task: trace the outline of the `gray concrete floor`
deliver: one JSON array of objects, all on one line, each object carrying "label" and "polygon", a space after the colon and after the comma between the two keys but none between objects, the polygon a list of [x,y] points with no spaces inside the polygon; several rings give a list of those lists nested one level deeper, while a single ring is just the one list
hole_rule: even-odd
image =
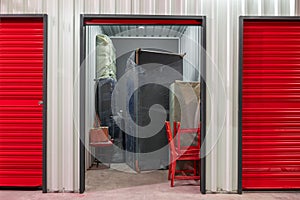
[{"label": "gray concrete floor", "polygon": [[[167,176],[168,170],[158,170],[146,172],[137,173],[131,169],[125,164],[113,164],[110,169],[102,169],[94,167],[92,170],[88,170],[86,174],[86,191],[90,192],[97,191],[104,191],[125,188],[129,188],[139,186],[143,186],[156,184],[163,183],[168,183]],[[198,183],[193,183],[196,185]]]},{"label": "gray concrete floor", "polygon": [[88,191],[83,194],[73,193],[50,193],[44,194],[40,191],[0,191],[0,199],[3,200],[92,200],[96,199],[111,200],[125,199],[136,200],[200,200],[216,200],[220,199],[229,200],[287,200],[294,200],[300,199],[300,193],[292,193],[294,192],[286,193],[260,193],[243,193],[242,195],[234,194],[210,194],[202,195],[199,191],[199,187],[195,186],[179,186],[174,188],[170,188],[168,183],[163,183],[161,184],[147,185],[128,188],[117,189],[105,191]]},{"label": "gray concrete floor", "polygon": [[0,200],[38,200],[42,199],[49,200],[91,200],[95,199],[112,200],[119,199],[142,200],[154,199],[157,200],[203,200],[216,200],[220,199],[229,200],[274,200],[294,200],[300,199],[300,193],[288,192],[290,193],[274,193],[270,192],[266,193],[258,192],[254,193],[243,193],[242,195],[232,194],[210,194],[202,195],[199,191],[199,187],[195,186],[179,186],[174,188],[170,188],[168,183],[164,183],[160,184],[148,185],[143,186],[139,186],[128,188],[117,189],[105,191],[88,191],[83,194],[73,193],[50,193],[44,194],[40,191],[0,191]]},{"label": "gray concrete floor", "polygon": [[300,193],[294,192],[288,192],[284,193],[276,192],[246,192],[241,195],[235,194],[211,194],[201,195],[199,189],[199,182],[191,181],[175,181],[175,188],[171,188],[169,183],[167,180],[167,171],[162,170],[139,174],[122,172],[111,169],[107,169],[103,170],[90,170],[87,172],[86,191],[84,194],[72,193],[50,193],[44,194],[40,191],[0,191],[0,200],[37,200],[41,199],[50,200],[86,200],[101,199],[105,200],[107,199],[112,200],[119,199],[142,200],[169,200],[167,199],[176,200],[207,200],[223,199],[228,200],[238,200],[242,199],[249,200],[258,200],[262,199],[266,200],[277,199],[275,200],[286,199],[300,199]]}]

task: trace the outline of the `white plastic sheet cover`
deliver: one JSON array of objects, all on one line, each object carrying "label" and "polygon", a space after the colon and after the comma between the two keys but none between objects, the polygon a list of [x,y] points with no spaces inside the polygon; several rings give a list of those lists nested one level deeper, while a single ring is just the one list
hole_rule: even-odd
[{"label": "white plastic sheet cover", "polygon": [[[181,127],[184,128],[197,128],[199,124],[200,120],[200,115],[199,110],[198,112],[199,107],[198,106],[200,103],[200,82],[190,82],[180,81],[178,80],[170,86],[171,90],[170,95],[170,120],[172,124],[173,122],[174,121],[181,122]],[[190,88],[192,88],[194,92],[191,96],[189,89]],[[199,115],[195,114],[199,113]]]},{"label": "white plastic sheet cover", "polygon": [[116,56],[115,49],[111,40],[108,36],[103,34],[100,34],[96,36],[96,77],[97,79],[104,78],[111,78],[116,79]]},{"label": "white plastic sheet cover", "polygon": [[[200,121],[200,82],[188,82],[176,80],[170,87],[170,97],[169,95],[170,103],[170,120],[172,129],[173,131],[173,122],[180,122],[181,128],[198,128]],[[197,140],[196,133],[194,134],[181,135],[180,139],[182,144],[186,146],[190,145],[194,145]],[[192,93],[191,91],[192,88]]]}]

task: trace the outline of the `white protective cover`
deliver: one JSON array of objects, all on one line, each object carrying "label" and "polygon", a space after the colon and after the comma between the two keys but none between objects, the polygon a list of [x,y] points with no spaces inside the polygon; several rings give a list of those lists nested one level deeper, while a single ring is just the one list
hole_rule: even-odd
[{"label": "white protective cover", "polygon": [[96,36],[96,77],[97,79],[104,78],[111,78],[116,79],[116,56],[115,49],[111,40],[109,37],[103,34],[100,34]]}]

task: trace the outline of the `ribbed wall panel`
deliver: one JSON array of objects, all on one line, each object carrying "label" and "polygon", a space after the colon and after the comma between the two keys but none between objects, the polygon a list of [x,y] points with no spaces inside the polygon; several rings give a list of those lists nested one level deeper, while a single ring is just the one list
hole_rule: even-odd
[{"label": "ribbed wall panel", "polygon": [[243,103],[242,114],[242,173],[242,183],[243,189],[300,189],[300,57],[300,21],[286,21],[244,20],[243,47],[243,85],[242,90],[243,94],[242,99]]},{"label": "ribbed wall panel", "polygon": [[0,186],[42,186],[42,144],[43,122],[43,106],[38,104],[43,98],[43,36],[44,32],[43,27],[43,19],[23,18],[0,18]]},{"label": "ribbed wall panel", "polygon": [[[236,191],[237,185],[237,126],[238,66],[238,16],[243,15],[295,15],[295,2],[299,12],[299,1],[293,0],[232,0],[228,1],[220,0],[151,0],[147,1],[133,0],[96,0],[92,1],[76,0],[0,0],[0,13],[5,14],[44,13],[48,14],[49,41],[48,46],[48,128],[47,148],[48,153],[47,160],[47,185],[48,191],[79,191],[79,152],[78,148],[79,102],[78,70],[80,54],[79,46],[80,36],[80,14],[103,14],[107,13],[116,14],[151,14],[196,15],[207,16],[207,53],[208,57],[207,68],[207,86],[212,85],[209,89],[211,98],[207,106],[207,125],[208,129],[207,140],[215,141],[213,137],[219,128],[223,131],[217,143],[207,157],[207,175],[206,182],[207,190],[213,192]],[[217,80],[225,80],[226,92],[226,101],[222,95],[218,95],[223,87]],[[226,109],[226,122],[223,129],[223,114],[219,109]],[[61,120],[65,118],[72,120],[72,115],[74,123],[66,123]],[[74,91],[74,94],[64,95],[64,91]],[[23,52],[23,48],[15,48],[12,50]],[[69,41],[74,41],[73,47],[69,47]],[[19,84],[24,83],[24,79],[19,79]],[[0,50],[0,53],[5,53],[5,50]],[[23,66],[29,65],[23,62]],[[67,55],[62,53],[68,51]],[[73,106],[73,110],[68,108]]]}]

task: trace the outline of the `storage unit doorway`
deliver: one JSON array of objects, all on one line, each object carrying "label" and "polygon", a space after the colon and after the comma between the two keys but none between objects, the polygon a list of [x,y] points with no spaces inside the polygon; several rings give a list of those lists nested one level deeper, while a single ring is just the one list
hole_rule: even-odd
[{"label": "storage unit doorway", "polygon": [[240,58],[239,83],[239,188],[240,193],[244,190],[291,190],[300,189],[300,98],[299,94],[300,90],[300,43],[299,39],[300,33],[300,17],[240,17]]},{"label": "storage unit doorway", "polygon": [[[167,111],[165,119],[156,119],[162,124],[173,114],[169,110],[169,86],[177,80],[193,84],[198,82],[199,90],[199,105],[200,115],[198,121],[201,120],[201,140],[204,141],[205,129],[206,88],[205,83],[205,57],[203,51],[205,47],[205,17],[193,16],[155,16],[81,15],[81,46],[80,89],[80,192],[85,192],[85,176],[86,170],[99,152],[90,148],[89,131],[95,121],[95,113],[99,116],[102,126],[108,126],[109,137],[114,138],[114,145],[120,149],[113,147],[113,162],[123,162],[134,171],[167,169],[168,163],[168,148],[165,128],[157,129],[157,134],[146,137],[142,136],[147,130],[136,129],[129,124],[130,120],[123,122],[129,118],[142,127],[146,127],[152,119],[148,112],[154,104],[158,104]],[[205,194],[205,158],[202,158],[199,167],[201,192]],[[157,81],[165,82],[163,86],[156,82],[143,85],[136,90],[135,86],[151,76]],[[106,61],[98,62],[101,57],[106,57],[109,64],[105,65]],[[111,47],[107,49],[97,45],[101,43]],[[169,76],[164,70],[171,68]],[[160,110],[153,110],[153,112],[159,115]],[[133,70],[133,75],[128,75],[129,70]],[[129,105],[123,105],[128,100]],[[194,115],[188,120],[194,120]],[[125,96],[118,93],[125,92]],[[161,73],[156,76],[152,73]],[[141,153],[150,153],[146,156]],[[156,63],[155,67],[150,63]],[[100,110],[106,107],[110,109]],[[173,77],[172,73],[177,75]],[[118,86],[122,88],[117,90]],[[129,113],[124,111],[128,109]],[[143,66],[138,68],[135,66]]]},{"label": "storage unit doorway", "polygon": [[46,138],[47,92],[47,15],[0,15],[0,188],[43,188],[43,192],[46,192]]}]

